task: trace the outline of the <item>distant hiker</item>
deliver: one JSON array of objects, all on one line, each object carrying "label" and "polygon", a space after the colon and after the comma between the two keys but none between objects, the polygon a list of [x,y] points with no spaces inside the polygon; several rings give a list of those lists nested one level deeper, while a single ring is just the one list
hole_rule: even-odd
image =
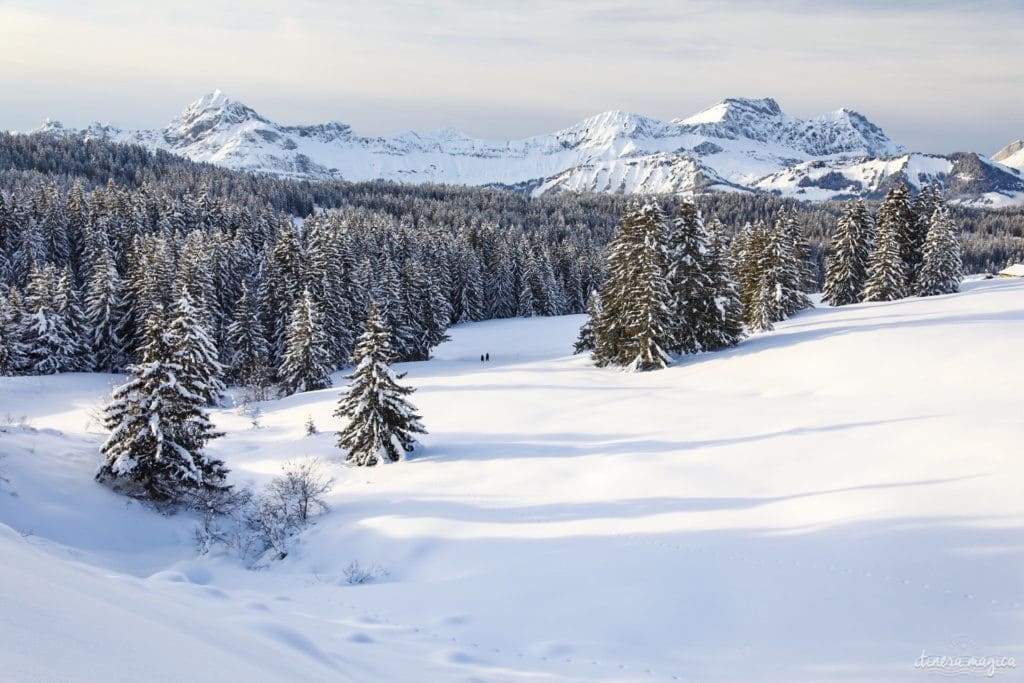
[{"label": "distant hiker", "polygon": [[484,362],[485,358],[484,354],[481,354],[480,359],[481,362]]},{"label": "distant hiker", "polygon": [[488,361],[490,360],[489,356],[489,352],[485,354],[486,358],[486,361]]}]

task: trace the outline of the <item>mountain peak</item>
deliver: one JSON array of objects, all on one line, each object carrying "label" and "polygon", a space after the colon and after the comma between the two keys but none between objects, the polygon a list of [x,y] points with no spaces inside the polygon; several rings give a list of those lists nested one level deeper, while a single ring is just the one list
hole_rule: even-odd
[{"label": "mountain peak", "polygon": [[1017,139],[1004,147],[991,157],[992,161],[1000,162],[1005,160],[1023,150],[1024,150],[1024,140],[1020,139]]},{"label": "mountain peak", "polygon": [[1018,139],[1007,145],[990,158],[993,161],[1017,169],[1024,170],[1024,140]]},{"label": "mountain peak", "polygon": [[721,123],[730,120],[746,116],[765,117],[778,117],[782,115],[782,111],[777,101],[772,98],[727,98],[687,118],[675,121],[682,125],[693,125]]},{"label": "mountain peak", "polygon": [[189,143],[194,142],[206,136],[213,130],[228,128],[248,121],[269,122],[243,103],[230,99],[218,87],[189,104],[164,130],[165,139],[174,144],[182,142]]},{"label": "mountain peak", "polygon": [[609,110],[584,119],[575,125],[556,134],[564,143],[577,144],[585,142],[596,144],[606,143],[619,138],[632,138],[655,137],[675,132],[672,126],[662,121],[635,113],[618,110]]}]

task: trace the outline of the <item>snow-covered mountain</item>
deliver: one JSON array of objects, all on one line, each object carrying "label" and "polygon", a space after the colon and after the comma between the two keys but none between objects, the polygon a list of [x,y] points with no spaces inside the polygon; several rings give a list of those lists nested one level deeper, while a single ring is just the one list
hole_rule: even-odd
[{"label": "snow-covered mountain", "polygon": [[1020,171],[970,155],[908,155],[877,126],[855,111],[844,109],[806,120],[785,114],[774,99],[728,98],[694,115],[668,122],[621,111],[604,112],[556,133],[517,140],[491,141],[472,138],[452,128],[420,132],[409,131],[386,137],[360,137],[347,124],[336,122],[305,126],[284,126],[215,90],[189,105],[162,130],[125,130],[96,123],[83,130],[70,130],[48,120],[39,131],[129,142],[236,169],[294,177],[511,186],[539,194],[564,191],[691,194],[710,191],[765,191],[814,200],[878,194],[898,179],[942,184],[956,201],[1000,205],[1024,201],[1024,179]]},{"label": "snow-covered mountain", "polygon": [[992,157],[992,161],[1017,169],[1024,170],[1024,140],[1019,139],[1012,142],[1003,148]]}]

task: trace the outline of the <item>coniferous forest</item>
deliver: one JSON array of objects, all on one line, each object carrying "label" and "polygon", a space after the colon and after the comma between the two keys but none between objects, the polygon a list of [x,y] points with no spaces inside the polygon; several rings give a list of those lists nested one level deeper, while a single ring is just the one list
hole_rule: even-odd
[{"label": "coniferous forest", "polygon": [[[146,321],[159,310],[169,316],[183,295],[189,296],[222,381],[245,385],[261,396],[325,386],[329,373],[347,365],[372,303],[376,302],[392,335],[395,360],[426,359],[452,323],[493,318],[577,313],[602,304],[607,315],[616,304],[610,292],[601,293],[607,244],[609,288],[623,267],[641,267],[612,237],[628,203],[623,196],[569,195],[535,198],[499,189],[285,180],[230,171],[131,146],[77,139],[2,134],[0,144],[0,320],[1,372],[39,374],[80,370],[120,371],[144,358]],[[805,293],[825,287],[826,299],[841,304],[861,298],[876,300],[947,288],[932,277],[918,282],[932,210],[942,197],[931,189],[914,198],[900,185],[875,210],[871,205],[802,204],[765,195],[713,194],[698,198],[694,207],[673,197],[657,198],[658,211],[676,218],[650,233],[668,241],[656,257],[667,278],[678,280],[669,301],[655,303],[679,310],[689,304],[709,309],[708,292],[728,281],[742,301],[742,323],[756,331],[807,305]],[[1024,257],[1024,210],[982,211],[943,206],[943,218],[958,237],[964,272],[991,270]],[[731,321],[721,343],[688,335],[678,317],[667,321],[662,352],[685,353],[731,343],[739,329]],[[716,255],[687,276],[696,263],[679,255],[710,251]],[[827,277],[828,239],[835,239],[832,275]],[[783,298],[763,296],[764,288],[781,287]],[[753,282],[766,267],[770,284]]]}]

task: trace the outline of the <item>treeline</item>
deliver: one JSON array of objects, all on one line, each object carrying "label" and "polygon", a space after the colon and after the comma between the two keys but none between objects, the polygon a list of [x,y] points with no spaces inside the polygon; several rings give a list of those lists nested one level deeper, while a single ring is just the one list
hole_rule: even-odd
[{"label": "treeline", "polygon": [[[486,224],[531,230],[537,225],[582,230],[598,250],[608,243],[627,198],[610,195],[566,195],[535,198],[506,190],[438,185],[403,185],[387,182],[303,181],[237,172],[190,161],[163,152],[151,153],[137,146],[42,135],[13,135],[0,132],[0,191],[30,200],[40,187],[53,183],[64,193],[78,180],[87,191],[110,182],[129,189],[148,188],[151,193],[181,199],[188,195],[223,201],[234,208],[306,217],[315,211],[346,207],[363,209],[419,224],[480,226]],[[770,222],[782,209],[794,215],[806,239],[819,288],[824,283],[824,253],[844,208],[842,202],[805,203],[768,194],[718,193],[697,197],[695,203],[705,216],[716,216],[732,234],[747,223]],[[960,228],[965,273],[994,272],[1013,262],[1024,261],[1024,207],[990,210],[949,206],[950,216]],[[672,215],[681,201],[673,197],[654,197]],[[877,213],[879,201],[865,202],[868,212]]]},{"label": "treeline", "polygon": [[600,247],[586,224],[554,211],[529,226],[453,220],[457,204],[446,217],[412,216],[352,207],[317,213],[301,222],[279,212],[238,207],[208,194],[175,196],[157,193],[147,185],[134,190],[108,183],[88,191],[77,181],[64,193],[54,184],[40,186],[31,195],[0,193],[0,329],[6,354],[0,367],[5,373],[44,373],[77,370],[119,371],[141,358],[147,319],[187,291],[201,314],[229,379],[261,386],[278,381],[286,392],[301,389],[302,383],[289,376],[284,362],[297,314],[306,315],[315,325],[305,333],[323,337],[327,372],[346,366],[371,303],[379,304],[393,333],[396,359],[425,359],[452,323],[498,317],[552,315],[583,311],[587,294],[600,280]]},{"label": "treeline", "polygon": [[809,252],[792,213],[780,211],[771,223],[746,224],[730,244],[723,225],[715,218],[709,227],[694,203],[682,202],[671,220],[658,202],[635,200],[627,208],[607,252],[606,278],[588,304],[588,319],[581,329],[574,349],[576,353],[590,351],[595,364],[620,366],[633,372],[663,368],[670,364],[673,356],[715,351],[738,344],[748,332],[762,331],[812,304],[806,293],[810,282]]},{"label": "treeline", "polygon": [[[294,181],[229,171],[130,146],[73,138],[0,135],[0,373],[48,373],[72,370],[120,371],[141,359],[147,319],[157,310],[168,310],[187,290],[213,342],[227,379],[265,391],[275,382],[285,393],[323,384],[325,375],[347,364],[371,303],[378,303],[393,336],[396,359],[425,359],[452,323],[490,318],[583,312],[589,294],[602,284],[605,249],[626,206],[625,198],[605,195],[567,195],[534,199],[508,191],[446,186]],[[717,219],[715,231],[722,243],[753,245],[743,257],[752,263],[781,243],[758,225],[773,225],[781,215],[801,260],[801,291],[816,290],[824,281],[825,239],[837,230],[838,205],[806,205],[765,195],[721,194],[698,198],[694,208]],[[1024,259],[1021,236],[1024,211],[980,212],[949,208],[950,218],[962,231],[962,254],[966,272]],[[294,373],[287,352],[310,342],[300,335],[323,340],[315,356],[320,377]],[[740,276],[737,280],[748,326],[758,330],[783,314],[769,310],[758,323],[749,318],[751,290]],[[669,216],[687,205],[675,197],[655,198]]]},{"label": "treeline", "polygon": [[[730,242],[722,223],[715,217],[707,227],[698,207],[682,201],[670,221],[659,202],[635,200],[627,207],[606,254],[606,278],[588,302],[588,318],[581,329],[573,351],[588,352],[598,366],[612,365],[635,371],[663,368],[672,362],[672,356],[715,351],[738,344],[747,333],[771,330],[776,323],[813,305],[807,293],[814,287],[811,252],[792,212],[782,210],[769,220],[746,223]],[[824,300],[836,306],[865,301],[888,301],[912,295],[931,296],[957,292],[963,275],[959,231],[939,193],[926,186],[912,201],[908,188],[903,184],[892,187],[873,218],[862,201],[848,202],[828,250]]]}]

